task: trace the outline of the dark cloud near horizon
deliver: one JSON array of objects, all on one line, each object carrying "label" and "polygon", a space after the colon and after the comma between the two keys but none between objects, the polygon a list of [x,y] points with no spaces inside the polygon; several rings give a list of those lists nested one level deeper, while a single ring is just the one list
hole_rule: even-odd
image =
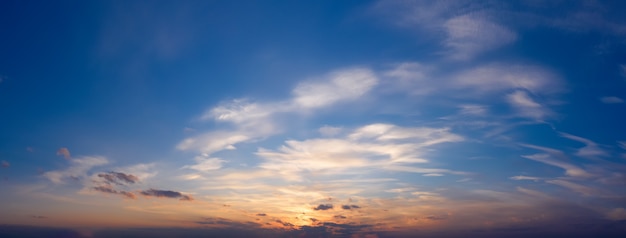
[{"label": "dark cloud near horizon", "polygon": [[48,217],[47,216],[37,215],[32,215],[31,218],[40,219],[47,219]]},{"label": "dark cloud near horizon", "polygon": [[316,207],[312,209],[316,210],[328,210],[333,209],[333,205],[331,204],[321,204]]},{"label": "dark cloud near horizon", "polygon": [[345,210],[358,209],[360,208],[360,206],[354,205],[342,205],[341,208]]},{"label": "dark cloud near horizon", "polygon": [[100,192],[114,194],[118,194],[126,197],[131,199],[135,199],[137,197],[131,192],[123,191],[119,191],[114,189],[110,187],[104,186],[96,186],[98,187],[93,187],[93,189]]},{"label": "dark cloud near horizon", "polygon": [[126,184],[134,184],[139,181],[139,178],[131,174],[127,174],[119,172],[111,171],[110,172],[102,173],[98,174],[97,176],[102,178],[106,180],[104,181],[109,184],[123,185]]},{"label": "dark cloud near horizon", "polygon": [[335,215],[334,218],[342,219],[346,219],[348,217],[341,215]]},{"label": "dark cloud near horizon", "polygon": [[175,191],[165,190],[150,189],[142,191],[140,193],[145,196],[161,197],[170,198],[179,198],[179,200],[188,201],[192,201],[193,199],[191,196],[182,194],[182,193]]},{"label": "dark cloud near horizon", "polygon": [[283,226],[290,227],[294,227],[294,225],[288,222],[285,222],[279,219],[275,220],[275,222],[276,222],[283,225]]},{"label": "dark cloud near horizon", "polygon": [[266,214],[264,213],[260,213],[256,214],[256,216],[266,216]]}]

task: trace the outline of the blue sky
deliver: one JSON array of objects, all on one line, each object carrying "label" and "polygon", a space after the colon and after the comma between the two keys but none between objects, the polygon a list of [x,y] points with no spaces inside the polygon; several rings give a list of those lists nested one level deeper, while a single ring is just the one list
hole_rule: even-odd
[{"label": "blue sky", "polygon": [[257,231],[293,234],[381,237],[417,234],[448,236],[470,232],[485,235],[571,234],[626,233],[626,107],[626,5],[618,1],[527,1],[322,1],[300,2],[278,1],[60,1],[7,1],[0,3],[0,187],[5,191],[0,198],[0,224],[15,226],[27,225],[76,230],[80,236],[103,237],[105,229],[138,228],[175,228],[174,232]]}]

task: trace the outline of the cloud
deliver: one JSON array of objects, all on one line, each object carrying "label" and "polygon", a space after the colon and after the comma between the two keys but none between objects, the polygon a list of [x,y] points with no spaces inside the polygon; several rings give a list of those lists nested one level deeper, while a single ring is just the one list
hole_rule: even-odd
[{"label": "cloud", "polygon": [[542,178],[529,176],[523,176],[519,175],[521,176],[516,176],[510,177],[510,179],[515,180],[528,180],[537,181],[542,180]]},{"label": "cloud", "polygon": [[10,167],[10,163],[4,160],[3,159],[0,163],[0,167],[5,168],[6,168]]},{"label": "cloud", "polygon": [[258,167],[268,170],[273,171],[289,180],[301,180],[303,172],[307,171],[312,172],[330,174],[336,174],[342,171],[349,171],[353,173],[365,170],[353,170],[357,168],[365,168],[395,170],[407,170],[412,172],[435,173],[458,173],[458,172],[441,169],[426,169],[398,167],[397,164],[425,163],[429,161],[423,157],[431,150],[426,149],[438,144],[462,141],[462,137],[451,132],[449,128],[409,127],[400,127],[395,125],[378,123],[364,126],[355,129],[344,138],[316,139],[310,139],[302,141],[289,140],[276,151],[260,148],[256,154],[265,160]]},{"label": "cloud", "polygon": [[323,136],[330,137],[338,135],[342,130],[344,128],[338,127],[334,127],[326,125],[318,129],[318,132]]},{"label": "cloud", "polygon": [[618,141],[618,146],[623,149],[626,150],[626,141]]},{"label": "cloud", "polygon": [[59,156],[61,156],[68,160],[71,159],[71,155],[69,150],[65,147],[62,147],[58,149],[56,153]]},{"label": "cloud", "polygon": [[96,176],[105,179],[106,183],[113,184],[121,185],[126,184],[133,184],[139,181],[139,178],[131,174],[127,174],[119,172],[109,171],[111,172],[101,173]]},{"label": "cloud", "polygon": [[512,90],[529,92],[534,95],[552,95],[560,93],[565,90],[563,81],[551,72],[539,66],[516,64],[510,65],[498,63],[483,65],[459,72],[452,76],[451,88],[462,89],[471,89],[468,96],[484,95],[491,94],[498,94]]},{"label": "cloud", "polygon": [[443,27],[447,33],[447,37],[444,42],[445,46],[450,49],[449,55],[452,59],[463,60],[467,60],[472,58],[481,53],[495,49],[511,43],[515,41],[517,37],[516,33],[505,27],[490,21],[476,14],[467,14],[449,19],[444,23]]},{"label": "cloud", "polygon": [[360,208],[360,206],[354,205],[342,205],[341,208],[345,210],[358,209]]},{"label": "cloud", "polygon": [[45,172],[43,176],[52,182],[56,184],[61,184],[65,183],[68,179],[77,180],[87,176],[86,173],[94,167],[104,165],[110,163],[105,157],[95,156],[83,156],[85,157],[74,158],[71,162],[71,166],[65,170],[61,170]]},{"label": "cloud", "polygon": [[561,186],[569,189],[575,192],[580,193],[586,196],[599,195],[600,195],[601,192],[595,188],[589,187],[575,183],[569,181],[563,180],[548,180],[547,183],[549,183]]},{"label": "cloud", "polygon": [[260,213],[256,214],[256,216],[266,216],[266,214],[264,213]]},{"label": "cloud", "polygon": [[331,204],[320,204],[316,207],[312,209],[317,210],[328,210],[333,209],[333,205]]},{"label": "cloud", "polygon": [[341,219],[345,219],[348,217],[341,215],[335,215],[334,218]]},{"label": "cloud", "polygon": [[215,170],[220,169],[225,161],[221,159],[217,158],[208,158],[201,156],[196,156],[195,160],[198,162],[194,165],[189,166],[185,166],[182,168],[187,168],[195,170],[202,172],[207,172]]},{"label": "cloud", "polygon": [[624,78],[626,78],[626,64],[621,64],[619,67],[620,75]]},{"label": "cloud", "polygon": [[106,186],[102,185],[104,186],[100,186],[92,187],[92,189],[93,189],[100,192],[114,194],[118,194],[123,196],[127,198],[134,199],[136,198],[135,194],[134,194],[131,192],[123,191],[119,191],[114,189],[110,186]]},{"label": "cloud", "polygon": [[316,108],[328,106],[337,102],[357,99],[369,91],[378,83],[378,79],[374,73],[370,70],[365,68],[355,68],[332,72],[326,76],[326,79],[321,81],[309,81],[298,84],[292,92],[293,96],[293,101],[295,105],[301,108]]},{"label": "cloud", "polygon": [[607,97],[602,97],[601,96],[600,101],[606,104],[617,104],[624,103],[624,100],[618,97],[612,96],[605,96]]},{"label": "cloud", "polygon": [[182,194],[182,193],[174,191],[164,190],[149,189],[147,190],[141,191],[140,193],[145,196],[161,197],[170,198],[180,198],[180,200],[190,201],[194,199],[191,196]]},{"label": "cloud", "polygon": [[588,158],[605,157],[610,156],[610,154],[606,151],[600,148],[599,145],[592,141],[588,139],[580,137],[565,133],[560,132],[559,135],[566,138],[583,143],[585,146],[579,149],[576,153],[577,156]]},{"label": "cloud", "polygon": [[507,100],[511,106],[517,111],[519,116],[530,118],[540,121],[544,120],[547,117],[552,114],[549,110],[540,104],[536,102],[525,92],[520,90],[507,95]]},{"label": "cloud", "polygon": [[524,155],[521,157],[532,160],[557,167],[561,168],[565,170],[567,175],[574,177],[583,177],[581,178],[591,177],[592,175],[579,167],[574,165],[554,158],[550,155],[541,153],[542,154]]}]

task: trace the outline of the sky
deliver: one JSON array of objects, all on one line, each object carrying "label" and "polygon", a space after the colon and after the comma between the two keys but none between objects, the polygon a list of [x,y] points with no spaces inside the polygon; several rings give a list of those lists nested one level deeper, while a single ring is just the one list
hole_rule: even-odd
[{"label": "sky", "polygon": [[626,232],[626,1],[546,1],[540,0],[484,1],[273,1],[29,1],[5,0],[0,6],[0,235],[19,237],[204,237],[208,236],[291,237],[545,237],[564,235],[571,237],[619,237]]}]

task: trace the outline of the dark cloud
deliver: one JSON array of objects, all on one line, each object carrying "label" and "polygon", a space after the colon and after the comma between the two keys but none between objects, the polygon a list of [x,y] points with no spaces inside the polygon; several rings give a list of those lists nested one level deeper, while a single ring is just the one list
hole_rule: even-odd
[{"label": "dark cloud", "polygon": [[65,147],[62,147],[57,150],[56,154],[65,158],[66,159],[71,159],[71,155],[69,149]]},{"label": "dark cloud", "polygon": [[31,218],[40,219],[46,219],[49,217],[45,216],[37,215],[32,215]]},{"label": "dark cloud", "polygon": [[321,204],[316,207],[312,209],[316,210],[328,210],[333,209],[333,205],[331,204]]},{"label": "dark cloud", "polygon": [[240,222],[218,217],[207,217],[201,219],[203,220],[195,222],[197,224],[204,225],[208,225],[222,227],[226,227],[236,229],[252,229],[259,228],[260,224],[252,222]]},{"label": "dark cloud", "polygon": [[6,161],[4,161],[4,160],[0,162],[0,167],[5,168],[6,168],[10,167],[10,163]]},{"label": "dark cloud", "polygon": [[161,197],[170,198],[180,198],[180,200],[190,201],[194,199],[191,196],[182,194],[182,193],[174,191],[164,190],[148,189],[150,190],[145,190],[140,192],[142,195],[147,196]]},{"label": "dark cloud", "polygon": [[264,213],[258,213],[260,214],[256,214],[256,216],[266,216],[266,214]]},{"label": "dark cloud", "polygon": [[341,215],[335,215],[334,218],[342,219],[346,219],[348,217]]},{"label": "dark cloud", "polygon": [[104,193],[117,194],[124,196],[131,199],[135,199],[137,197],[133,193],[125,191],[118,191],[110,187],[106,186],[96,186],[98,187],[93,187],[94,190],[99,191]]},{"label": "dark cloud", "polygon": [[285,222],[279,219],[275,220],[275,222],[276,222],[283,225],[284,226],[291,227],[295,226],[294,225],[288,222]]},{"label": "dark cloud", "polygon": [[345,210],[356,209],[360,208],[360,206],[354,205],[342,205],[341,208]]},{"label": "dark cloud", "polygon": [[106,183],[111,184],[123,185],[124,184],[133,184],[139,181],[139,178],[131,174],[127,174],[119,172],[110,171],[110,172],[98,174],[98,177],[100,177],[106,180]]}]

